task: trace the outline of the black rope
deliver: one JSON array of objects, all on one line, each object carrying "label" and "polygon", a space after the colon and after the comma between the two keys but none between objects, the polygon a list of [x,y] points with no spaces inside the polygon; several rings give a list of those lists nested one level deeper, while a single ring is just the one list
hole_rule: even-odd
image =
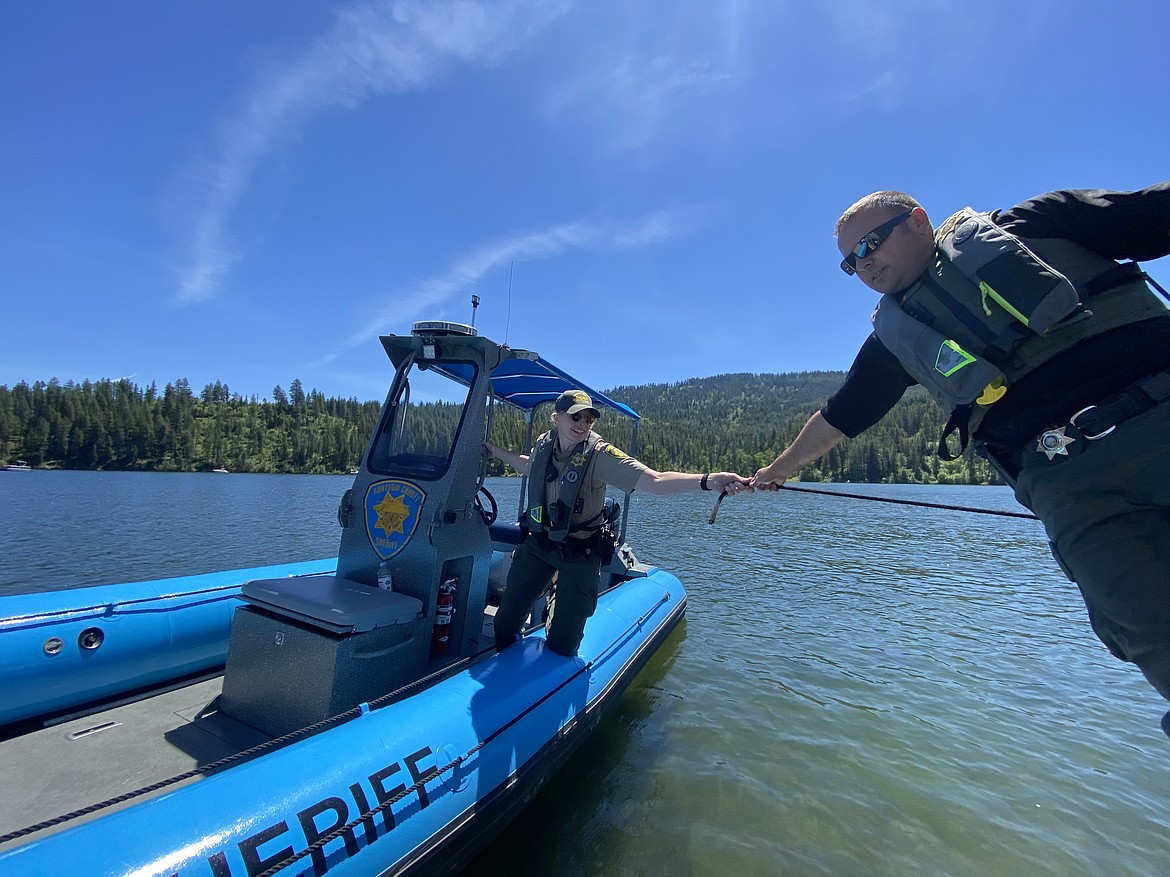
[{"label": "black rope", "polygon": [[[174,594],[152,596],[82,607],[70,608],[20,616],[14,616],[10,619],[15,625],[31,622],[46,622],[62,617],[91,615],[98,614],[100,618],[118,612],[128,615],[132,613],[124,608],[145,603],[156,603],[177,597],[192,597],[207,594],[217,594],[209,598],[185,605],[193,606],[219,602],[239,596],[240,584],[234,584]],[[173,611],[173,607],[162,606],[156,609],[134,610],[138,614]],[[229,591],[232,593],[216,593]]]},{"label": "black rope", "polygon": [[256,746],[186,772],[118,796],[1,836],[0,845],[8,842],[116,805],[195,777],[212,773],[237,761],[249,758],[264,751],[306,735],[317,730],[360,715],[360,706]]},{"label": "black rope", "polygon": [[897,504],[932,508],[1027,519],[1038,520],[1034,514],[936,503],[850,493],[845,492],[793,486],[785,484],[780,489],[818,494]]},{"label": "black rope", "polygon": [[727,488],[724,488],[717,497],[714,507],[708,521],[709,524],[715,524],[717,516],[721,503],[728,494]]},{"label": "black rope", "polygon": [[[931,508],[1036,520],[1038,519],[1034,514],[1028,513],[997,510],[892,498],[794,486],[783,484],[780,489],[832,496]],[[708,521],[709,524],[715,524],[720,505],[728,493],[725,488],[719,495]]]},{"label": "black rope", "polygon": [[[241,583],[233,583],[186,591],[180,591],[81,607],[76,607],[12,617],[8,620],[14,623],[39,622],[54,619],[59,617],[98,613],[105,616],[139,604],[155,603],[176,598],[206,595],[217,595],[188,605],[192,606],[218,602],[239,596]],[[143,614],[172,611],[172,607],[164,607],[156,609],[137,610]],[[321,573],[305,573],[293,575],[288,578],[312,577]]]}]

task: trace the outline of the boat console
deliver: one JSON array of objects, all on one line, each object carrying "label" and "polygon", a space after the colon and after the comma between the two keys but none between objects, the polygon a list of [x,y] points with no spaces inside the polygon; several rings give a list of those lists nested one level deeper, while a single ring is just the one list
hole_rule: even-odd
[{"label": "boat console", "polygon": [[[509,357],[526,355],[477,336],[472,328],[445,322],[418,323],[410,336],[387,336],[380,339],[395,368],[395,377],[361,467],[338,512],[342,530],[336,575],[248,582],[241,594],[247,605],[235,610],[220,709],[231,717],[275,736],[287,733],[376,698],[490,646],[482,634],[492,564],[495,503],[482,487],[486,464],[480,449],[487,434],[492,370]],[[499,538],[518,538],[518,528],[503,528]],[[390,580],[392,591],[379,588],[379,578]]]}]

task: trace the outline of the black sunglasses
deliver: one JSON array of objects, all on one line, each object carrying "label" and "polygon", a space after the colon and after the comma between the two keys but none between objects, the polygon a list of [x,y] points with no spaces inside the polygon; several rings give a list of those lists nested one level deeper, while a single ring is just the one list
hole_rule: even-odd
[{"label": "black sunglasses", "polygon": [[840,264],[841,269],[848,275],[856,274],[856,259],[861,258],[866,258],[879,248],[897,226],[908,219],[912,214],[913,210],[909,210],[881,224],[864,236]]},{"label": "black sunglasses", "polygon": [[580,422],[584,417],[587,423],[591,424],[597,421],[597,417],[591,413],[581,412],[577,412],[570,415],[574,422]]}]

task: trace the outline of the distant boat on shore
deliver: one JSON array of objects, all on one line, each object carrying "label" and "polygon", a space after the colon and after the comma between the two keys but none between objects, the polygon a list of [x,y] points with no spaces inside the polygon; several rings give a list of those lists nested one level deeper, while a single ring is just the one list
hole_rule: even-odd
[{"label": "distant boat on shore", "polygon": [[13,463],[7,464],[2,467],[2,471],[32,471],[32,467],[25,460],[18,460]]},{"label": "distant boat on shore", "polygon": [[212,471],[213,473],[224,474],[230,474],[226,468],[214,468]]}]

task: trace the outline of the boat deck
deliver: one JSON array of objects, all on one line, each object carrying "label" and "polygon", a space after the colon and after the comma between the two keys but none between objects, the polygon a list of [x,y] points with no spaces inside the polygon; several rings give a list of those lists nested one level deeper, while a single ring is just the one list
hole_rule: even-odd
[{"label": "boat deck", "polygon": [[0,772],[7,788],[21,793],[0,796],[0,834],[4,834],[90,806],[195,769],[257,745],[268,739],[260,732],[207,708],[220,692],[223,680],[220,676],[100,712],[69,720],[0,743]]},{"label": "boat deck", "polygon": [[[8,790],[22,790],[0,796],[0,836],[91,806],[186,773],[247,750],[273,739],[260,731],[218,712],[213,706],[223,687],[222,674],[51,725],[23,735],[0,741],[0,773]],[[492,642],[495,607],[489,606],[484,616],[483,641]],[[198,782],[198,776],[182,782]],[[162,788],[147,797],[164,793]]]}]

